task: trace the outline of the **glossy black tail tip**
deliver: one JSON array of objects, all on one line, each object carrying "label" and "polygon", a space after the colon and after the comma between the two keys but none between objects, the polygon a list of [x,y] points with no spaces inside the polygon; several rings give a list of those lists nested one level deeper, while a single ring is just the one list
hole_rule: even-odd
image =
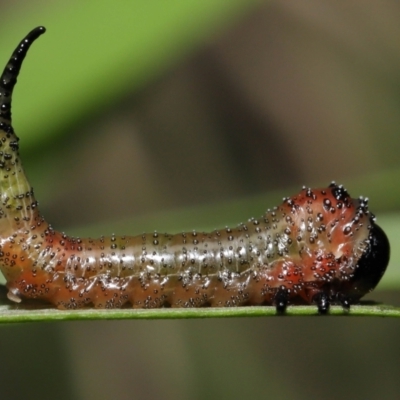
[{"label": "glossy black tail tip", "polygon": [[11,102],[12,94],[23,61],[31,45],[39,36],[43,34],[46,30],[43,26],[39,26],[28,33],[22,41],[17,46],[7,64],[0,78],[0,122],[11,122]]}]

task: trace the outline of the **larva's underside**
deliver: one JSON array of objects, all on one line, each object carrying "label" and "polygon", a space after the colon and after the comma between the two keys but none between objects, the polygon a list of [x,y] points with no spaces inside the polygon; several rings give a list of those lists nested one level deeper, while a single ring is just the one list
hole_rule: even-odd
[{"label": "larva's underside", "polygon": [[62,309],[88,307],[108,308],[123,307],[147,308],[162,307],[215,307],[257,305],[273,305],[282,313],[288,304],[317,304],[320,313],[327,312],[330,303],[339,303],[347,308],[376,286],[385,270],[389,259],[389,244],[385,234],[376,224],[365,199],[352,199],[344,188],[335,184],[323,189],[303,189],[299,194],[285,199],[280,206],[268,211],[259,219],[253,219],[233,229],[226,228],[208,233],[191,232],[173,235],[155,233],[128,237],[102,237],[96,240],[73,238],[52,229],[39,212],[33,191],[25,176],[18,154],[18,140],[11,125],[11,96],[21,64],[31,43],[46,30],[40,27],[29,33],[16,49],[3,73],[0,84],[0,267],[7,281],[8,298],[15,302],[31,298],[47,301]]}]

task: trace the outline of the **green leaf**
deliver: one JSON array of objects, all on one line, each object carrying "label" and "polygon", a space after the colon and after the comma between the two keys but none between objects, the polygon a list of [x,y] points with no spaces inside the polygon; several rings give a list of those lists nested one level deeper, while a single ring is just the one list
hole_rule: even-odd
[{"label": "green leaf", "polygon": [[[270,317],[277,316],[275,307],[267,306],[242,307],[232,308],[210,308],[168,309],[122,309],[102,310],[90,309],[69,311],[52,309],[19,309],[18,306],[8,306],[2,305],[0,308],[0,323],[27,322],[52,321],[89,320],[111,320],[134,319],[182,319],[205,318],[226,318],[249,317]],[[400,317],[400,308],[393,307],[388,305],[354,305],[349,312],[345,311],[339,306],[332,306],[328,316],[359,316],[382,317]],[[319,316],[316,306],[292,306],[287,309],[285,316]]]}]

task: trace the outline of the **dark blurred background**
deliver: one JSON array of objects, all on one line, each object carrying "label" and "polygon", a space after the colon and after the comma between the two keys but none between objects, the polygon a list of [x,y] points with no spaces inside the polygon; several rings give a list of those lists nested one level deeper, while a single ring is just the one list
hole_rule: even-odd
[{"label": "dark blurred background", "polygon": [[[398,210],[400,99],[400,3],[396,1],[294,1],[205,0],[201,9],[197,1],[156,1],[146,8],[141,1],[117,1],[101,7],[97,2],[57,4],[47,1],[2,1],[4,21],[1,31],[1,56],[4,64],[19,40],[34,26],[44,24],[49,30],[30,50],[15,92],[14,125],[21,140],[22,158],[45,217],[57,228],[72,234],[135,234],[156,229],[175,231],[237,223],[279,203],[281,195],[290,195],[303,185],[326,185],[333,179],[345,185],[353,196],[370,196],[372,209],[390,232],[394,255],[386,283],[367,298],[399,305],[396,235],[399,231]],[[72,322],[0,326],[1,349],[0,392],[5,399],[174,398],[382,399],[399,398],[399,327],[396,320],[345,317],[281,318],[216,320]],[[253,205],[264,199],[275,199],[259,208]],[[231,215],[220,223],[221,207]],[[171,223],[164,222],[168,215],[179,216]],[[235,200],[249,205],[236,210]],[[189,225],[188,213],[194,215],[194,225]],[[112,41],[120,35],[121,49]],[[125,43],[132,39],[132,54]]]}]

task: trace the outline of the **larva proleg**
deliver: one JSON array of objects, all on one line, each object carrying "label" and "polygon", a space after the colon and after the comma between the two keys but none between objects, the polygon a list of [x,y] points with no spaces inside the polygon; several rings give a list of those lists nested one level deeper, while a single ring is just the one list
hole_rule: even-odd
[{"label": "larva proleg", "polygon": [[53,229],[40,214],[32,189],[25,175],[18,155],[18,139],[11,125],[11,102],[13,89],[23,60],[32,42],[46,30],[40,26],[28,34],[15,50],[2,75],[0,85],[0,268],[6,279],[9,299],[15,303],[25,299],[38,299],[46,301],[62,309],[89,307],[106,308],[126,307],[143,308],[170,307],[215,307],[261,305],[274,305],[278,313],[283,313],[288,305],[316,304],[320,313],[328,312],[330,304],[337,303],[347,309],[377,285],[383,274],[389,261],[389,242],[384,232],[376,225],[374,216],[369,212],[367,199],[353,199],[343,187],[333,183],[326,188],[312,189],[304,187],[299,194],[284,199],[283,204],[266,212],[260,219],[253,219],[234,228],[226,228],[207,233],[193,231],[173,235],[156,233],[133,236],[117,236],[83,239],[70,237]]}]

